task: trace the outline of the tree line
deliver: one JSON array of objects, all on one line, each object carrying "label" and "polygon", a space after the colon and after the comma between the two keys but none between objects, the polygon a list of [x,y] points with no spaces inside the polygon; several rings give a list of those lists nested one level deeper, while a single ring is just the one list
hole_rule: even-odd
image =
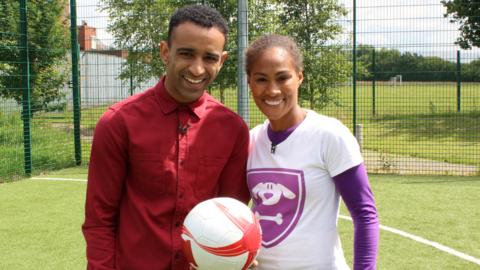
[{"label": "tree line", "polygon": [[[258,0],[248,2],[248,28],[250,41],[264,33],[272,33],[290,35],[298,42],[304,53],[305,74],[300,96],[301,101],[311,108],[320,108],[335,100],[335,86],[346,81],[351,73],[351,64],[342,51],[342,47],[333,44],[337,37],[342,33],[343,29],[338,20],[347,14],[347,9],[337,1],[327,0]],[[226,19],[230,29],[226,48],[229,52],[229,56],[214,84],[220,91],[220,101],[224,102],[224,90],[236,88],[238,68],[244,68],[237,66],[237,22],[237,0],[222,1],[216,0],[192,1],[146,1],[102,0],[104,10],[109,14],[110,20],[108,29],[115,39],[115,47],[125,49],[129,51],[127,62],[122,67],[121,79],[132,79],[139,83],[163,75],[164,67],[158,55],[158,44],[167,37],[167,31],[169,18],[175,9],[186,4],[201,3],[216,8]]]},{"label": "tree line", "polygon": [[[68,59],[68,51],[70,47],[69,32],[69,22],[67,17],[63,15],[66,1],[62,0],[45,1],[41,0],[28,0],[27,5],[27,16],[28,26],[27,30],[28,42],[29,81],[31,89],[30,98],[31,112],[51,110],[51,105],[63,100],[66,95],[62,89],[68,81],[71,75]],[[14,100],[20,105],[22,101],[22,91],[25,87],[22,83],[24,74],[21,67],[25,60],[21,54],[24,49],[20,43],[20,38],[22,34],[20,30],[20,6],[18,0],[0,0],[0,97]]]},{"label": "tree line", "polygon": [[[338,21],[347,14],[347,9],[337,1],[327,0],[259,0],[249,1],[248,26],[250,40],[264,33],[292,35],[304,50],[305,77],[300,99],[311,108],[320,108],[335,100],[334,86],[347,80],[351,73],[351,64],[342,52],[342,47],[334,45],[334,40],[344,31]],[[122,66],[120,80],[129,80],[140,83],[162,75],[165,70],[159,56],[159,42],[167,38],[168,22],[170,17],[177,8],[189,4],[204,4],[218,9],[228,22],[230,30],[226,47],[230,56],[218,77],[214,86],[220,90],[222,103],[225,89],[236,88],[238,71],[237,62],[237,0],[172,1],[128,0],[100,0],[100,5],[109,15],[108,31],[113,35],[115,41],[111,50],[128,50],[128,59]],[[64,88],[69,76],[68,61],[69,42],[68,19],[63,12],[68,6],[68,1],[62,0],[28,0],[28,37],[32,112],[48,109],[50,103],[57,102],[65,98]],[[22,100],[22,82],[20,33],[19,0],[0,0],[0,97],[16,100],[20,104]]]},{"label": "tree line", "polygon": [[402,81],[457,81],[459,75],[462,82],[480,82],[480,59],[473,60],[468,63],[461,63],[459,69],[457,66],[456,58],[447,60],[437,56],[425,56],[412,52],[401,52],[396,49],[381,48],[379,49],[369,45],[361,45],[357,47],[357,59],[359,63],[358,76],[359,80],[372,80],[387,81],[392,77],[398,75],[402,75]]},{"label": "tree line", "polygon": [[[320,109],[331,103],[338,101],[339,91],[337,86],[351,80],[352,70],[352,53],[336,41],[344,31],[341,20],[346,18],[347,10],[338,0],[257,0],[248,2],[248,28],[250,41],[262,34],[271,33],[290,35],[297,41],[303,50],[305,67],[305,75],[300,94],[302,104],[313,109]],[[100,0],[102,8],[109,16],[108,30],[113,36],[115,40],[111,50],[128,50],[128,57],[122,66],[120,80],[129,80],[140,83],[162,75],[164,71],[164,67],[159,57],[159,42],[166,39],[169,19],[174,10],[187,4],[204,4],[218,9],[227,20],[230,30],[226,47],[230,56],[219,75],[214,86],[220,90],[220,100],[224,102],[224,90],[236,88],[238,67],[237,62],[237,0],[204,0],[200,1],[184,0],[173,1],[127,0]],[[64,88],[71,77],[68,58],[70,45],[69,40],[68,18],[64,12],[68,5],[68,0],[28,0],[28,38],[32,112],[46,110],[56,102],[64,100],[66,95]],[[357,52],[358,80],[388,80],[392,77],[401,74],[404,81],[456,81],[458,75],[455,61],[448,61],[439,57],[425,56],[409,52],[401,52],[395,49],[377,49],[369,45],[360,45]],[[19,0],[0,0],[0,97],[22,101],[21,47],[19,43]],[[480,81],[480,60],[474,60],[469,63],[462,63],[460,68],[461,81]],[[449,14],[453,14],[460,4],[448,8]],[[455,18],[468,15],[462,13]],[[373,61],[373,51],[375,51],[375,61]]]}]

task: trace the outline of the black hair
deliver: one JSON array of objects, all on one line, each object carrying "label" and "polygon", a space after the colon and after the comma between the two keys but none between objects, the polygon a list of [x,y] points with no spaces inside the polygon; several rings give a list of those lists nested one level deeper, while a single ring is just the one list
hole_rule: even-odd
[{"label": "black hair", "polygon": [[201,5],[190,5],[178,9],[174,13],[170,19],[168,31],[168,42],[170,45],[172,33],[175,27],[183,23],[187,22],[191,22],[195,24],[203,27],[208,28],[216,27],[224,35],[225,41],[225,45],[227,41],[228,26],[226,21],[220,13],[215,9],[207,6]]},{"label": "black hair", "polygon": [[285,49],[292,57],[295,63],[296,71],[303,71],[304,67],[303,59],[303,55],[298,45],[293,38],[286,36],[274,34],[268,34],[262,36],[258,38],[250,44],[246,51],[246,64],[245,66],[247,75],[249,75],[254,62],[259,56],[263,51],[269,48],[276,47]]}]

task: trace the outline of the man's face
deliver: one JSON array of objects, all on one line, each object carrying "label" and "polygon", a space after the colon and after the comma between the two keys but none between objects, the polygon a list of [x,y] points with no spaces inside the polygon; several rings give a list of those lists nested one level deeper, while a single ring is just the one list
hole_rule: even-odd
[{"label": "man's face", "polygon": [[181,103],[189,103],[194,101],[201,97],[204,91],[211,82],[215,79],[227,57],[227,52],[223,51],[225,38],[221,31],[216,28],[205,28],[197,25],[191,22],[184,22],[173,29],[171,37],[170,45],[164,40],[160,45],[161,55],[162,59],[166,66],[166,72],[165,87],[169,94],[176,100]]}]

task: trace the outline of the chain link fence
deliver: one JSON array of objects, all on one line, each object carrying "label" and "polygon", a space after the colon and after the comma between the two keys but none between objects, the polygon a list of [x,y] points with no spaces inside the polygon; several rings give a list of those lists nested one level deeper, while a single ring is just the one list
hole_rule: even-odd
[{"label": "chain link fence", "polygon": [[21,0],[23,1],[0,1],[0,179],[8,179],[21,177],[33,173],[37,174],[41,171],[47,169],[57,169],[75,165],[74,154],[74,142],[71,133],[72,120],[71,107],[67,97],[71,95],[68,85],[71,74],[69,52],[70,45],[69,34],[69,22],[65,13],[66,6],[58,1],[41,2]]},{"label": "chain link fence", "polygon": [[302,106],[339,119],[349,126],[359,140],[369,172],[408,175],[480,175],[480,49],[463,50],[455,44],[459,26],[444,17],[445,9],[439,1],[337,1],[326,0],[320,1],[169,1],[61,0],[47,1],[7,0],[0,3],[0,182],[50,170],[88,164],[91,142],[96,122],[108,106],[156,84],[164,69],[158,55],[158,43],[166,37],[168,18],[175,9],[186,4],[205,4],[215,7],[227,18],[230,28],[227,46],[229,57],[216,81],[208,91],[222,102],[243,116],[251,128],[265,120],[249,96],[242,64],[242,52],[248,42],[265,33],[278,33],[293,36],[303,49],[305,58],[305,79],[299,96]]},{"label": "chain link fence", "polygon": [[405,174],[467,175],[478,175],[480,162],[480,79],[478,71],[480,66],[480,50],[461,50],[455,43],[459,26],[451,23],[444,16],[445,10],[440,1],[413,1],[366,1],[357,7],[357,45],[357,79],[356,83],[357,123],[362,130],[363,136],[362,146],[365,159],[370,172]]}]

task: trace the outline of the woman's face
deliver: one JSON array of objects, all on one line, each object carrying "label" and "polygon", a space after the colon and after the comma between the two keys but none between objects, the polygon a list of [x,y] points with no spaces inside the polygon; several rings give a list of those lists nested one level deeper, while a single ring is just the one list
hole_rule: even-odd
[{"label": "woman's face", "polygon": [[248,82],[256,105],[269,120],[274,130],[283,130],[295,125],[299,115],[303,113],[298,104],[298,90],[303,80],[303,73],[296,68],[294,59],[286,49],[279,47],[272,47],[264,50],[255,61],[252,66],[248,78]]}]

